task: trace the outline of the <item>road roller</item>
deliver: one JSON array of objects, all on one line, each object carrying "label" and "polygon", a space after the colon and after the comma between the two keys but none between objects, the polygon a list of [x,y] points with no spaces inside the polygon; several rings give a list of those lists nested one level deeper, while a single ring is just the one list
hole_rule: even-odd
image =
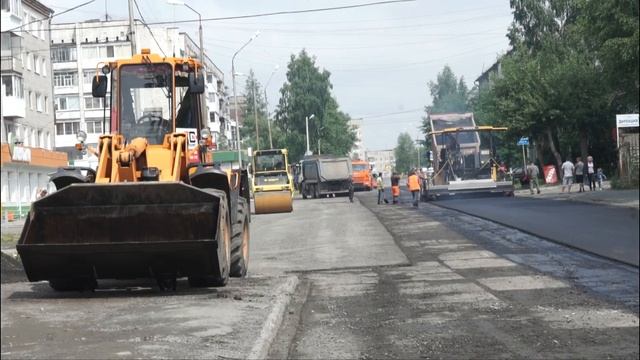
[{"label": "road roller", "polygon": [[288,170],[288,153],[287,149],[271,149],[267,150],[258,150],[253,153],[253,189],[255,209],[255,214],[261,214],[291,212],[294,208],[292,207],[294,189],[292,176]]}]

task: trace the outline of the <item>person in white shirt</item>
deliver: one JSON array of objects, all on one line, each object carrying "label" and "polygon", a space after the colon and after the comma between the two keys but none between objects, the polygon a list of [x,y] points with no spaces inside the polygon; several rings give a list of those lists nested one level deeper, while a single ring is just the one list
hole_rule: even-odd
[{"label": "person in white shirt", "polygon": [[570,161],[570,157],[567,157],[567,160],[563,163],[561,167],[563,175],[562,183],[562,187],[561,191],[564,192],[566,187],[568,187],[568,191],[570,194],[572,183],[573,185],[573,178],[575,169],[574,164]]},{"label": "person in white shirt", "polygon": [[586,174],[589,183],[590,191],[594,191],[596,188],[596,169],[593,161],[593,157],[592,156],[588,156],[587,158],[586,169],[587,170],[585,176]]}]

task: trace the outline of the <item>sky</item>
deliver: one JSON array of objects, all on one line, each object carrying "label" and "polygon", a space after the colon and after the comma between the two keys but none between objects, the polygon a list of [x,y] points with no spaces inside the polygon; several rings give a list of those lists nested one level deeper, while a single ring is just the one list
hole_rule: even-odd
[{"label": "sky", "polygon": [[[275,67],[280,66],[267,86],[269,109],[272,113],[279,98],[279,90],[286,79],[286,67],[292,54],[298,54],[303,48],[316,59],[316,65],[330,72],[334,95],[341,109],[352,117],[363,119],[363,143],[367,150],[394,149],[399,133],[407,132],[414,138],[422,137],[419,129],[425,106],[432,102],[428,87],[445,65],[449,65],[457,76],[463,76],[470,89],[475,79],[509,48],[506,34],[512,18],[508,0],[417,0],[405,2],[330,11],[230,20],[203,22],[205,51],[217,66],[225,72],[225,81],[231,89],[231,60],[234,53],[258,30],[261,34],[236,56],[236,72],[246,73],[253,69],[260,84],[264,87]],[[239,1],[201,0],[184,1],[201,14],[203,19],[371,3],[380,0],[247,0]],[[136,0],[146,22],[194,20],[193,22],[174,24],[198,41],[197,15],[185,6],[175,6],[161,0]],[[76,22],[105,17],[106,12],[112,19],[128,19],[127,0],[95,0],[90,4],[53,18],[53,23]],[[40,0],[58,14],[88,0]]]}]

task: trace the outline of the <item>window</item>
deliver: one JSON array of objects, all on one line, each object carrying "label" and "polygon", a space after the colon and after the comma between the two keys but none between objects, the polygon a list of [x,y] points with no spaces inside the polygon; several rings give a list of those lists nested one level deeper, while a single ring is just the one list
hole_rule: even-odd
[{"label": "window", "polygon": [[216,101],[215,100],[215,93],[213,92],[209,92],[208,94],[207,101],[212,102]]},{"label": "window", "polygon": [[26,55],[27,59],[27,65],[26,63],[27,70],[32,70],[33,56],[31,53],[27,53]]},{"label": "window", "polygon": [[84,99],[85,108],[86,110],[95,109],[101,109],[103,108],[102,103],[103,105],[103,98],[95,98],[92,96],[85,96]]},{"label": "window", "polygon": [[41,64],[40,59],[39,57],[34,55],[34,71],[36,74],[40,74],[40,68]]},{"label": "window", "polygon": [[111,58],[114,57],[114,47],[113,45],[110,45],[106,46],[102,46],[98,48],[99,56],[100,58],[111,57]]},{"label": "window", "polygon": [[2,9],[3,11],[7,11],[17,16],[19,16],[22,11],[22,1],[18,0],[2,0]]},{"label": "window", "polygon": [[91,84],[92,84],[93,79],[96,75],[96,70],[84,70],[83,74],[83,78],[84,84],[90,85]]},{"label": "window", "polygon": [[79,110],[79,98],[76,96],[60,96],[55,98],[55,110]]},{"label": "window", "polygon": [[102,132],[102,119],[87,119],[86,122],[87,133],[96,134],[101,134]]},{"label": "window", "polygon": [[47,63],[45,58],[43,57],[41,61],[41,75],[46,77],[47,75]]},{"label": "window", "polygon": [[51,50],[51,54],[52,62],[56,63],[65,62],[75,61],[77,59],[76,55],[77,55],[75,47],[58,47]]},{"label": "window", "polygon": [[30,110],[34,110],[35,106],[35,94],[31,91],[28,92],[28,96],[29,106]]},{"label": "window", "polygon": [[88,59],[97,59],[98,57],[98,48],[94,46],[90,46],[92,47],[83,47],[82,50],[82,54],[83,58]]},{"label": "window", "polygon": [[44,108],[44,112],[48,114],[49,113],[48,108],[48,97],[46,96],[44,96],[43,106]]},{"label": "window", "polygon": [[206,79],[207,84],[212,84],[213,82],[213,75],[211,74],[207,74]]},{"label": "window", "polygon": [[75,72],[62,72],[58,73],[54,73],[54,86],[58,87],[67,86],[77,86],[77,73]]},{"label": "window", "polygon": [[21,77],[14,75],[2,75],[2,84],[5,85],[5,96],[12,96],[20,98],[24,98],[23,84],[23,80]]},{"label": "window", "polygon": [[56,124],[56,135],[76,135],[80,128],[80,122],[78,121],[69,121],[67,122],[61,122]]},{"label": "window", "polygon": [[38,112],[43,112],[43,107],[44,109],[43,102],[43,97],[41,94],[37,93],[36,94],[36,108]]},{"label": "window", "polygon": [[37,134],[36,145],[38,147],[44,147],[45,142],[44,139],[43,131],[42,130],[38,130]]}]

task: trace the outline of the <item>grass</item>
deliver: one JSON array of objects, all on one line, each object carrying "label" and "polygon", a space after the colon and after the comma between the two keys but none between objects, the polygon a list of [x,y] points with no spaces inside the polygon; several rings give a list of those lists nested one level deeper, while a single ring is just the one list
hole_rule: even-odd
[{"label": "grass", "polygon": [[611,181],[610,181],[612,189],[616,189],[620,190],[625,189],[638,189],[640,184],[639,178],[636,176],[633,177],[625,178],[616,177],[612,177]]}]

